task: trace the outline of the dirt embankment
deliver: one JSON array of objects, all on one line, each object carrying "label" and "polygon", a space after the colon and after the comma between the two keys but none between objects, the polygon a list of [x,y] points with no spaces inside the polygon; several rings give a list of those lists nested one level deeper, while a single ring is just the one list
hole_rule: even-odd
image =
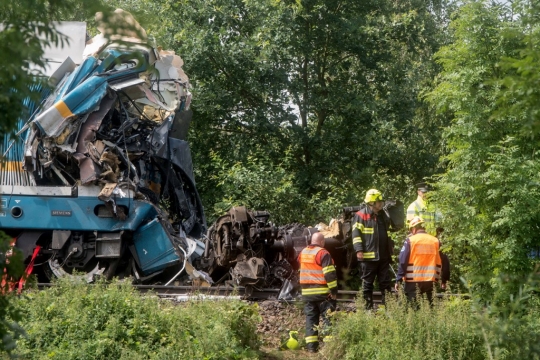
[{"label": "dirt embankment", "polygon": [[[299,334],[299,339],[303,342],[305,330],[305,317],[302,303],[288,303],[271,300],[261,302],[257,302],[262,320],[258,325],[257,332],[263,341],[262,351],[267,355],[263,359],[269,360],[288,359],[302,360],[303,359],[322,359],[323,357],[318,354],[311,354],[304,350],[290,351],[292,350],[279,351],[281,343],[288,338],[288,334],[290,330],[296,330]],[[338,311],[356,311],[355,303],[338,303]]]}]

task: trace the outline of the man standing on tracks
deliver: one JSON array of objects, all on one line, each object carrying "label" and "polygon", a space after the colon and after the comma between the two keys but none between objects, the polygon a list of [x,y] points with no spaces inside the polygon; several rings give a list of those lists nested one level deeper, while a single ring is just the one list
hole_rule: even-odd
[{"label": "man standing on tracks", "polygon": [[427,233],[433,236],[438,236],[439,230],[442,232],[441,228],[437,229],[436,223],[440,220],[440,215],[429,202],[427,195],[431,188],[427,183],[422,182],[416,185],[418,198],[410,204],[407,209],[406,217],[408,225],[415,216],[421,217],[425,223],[425,229]]},{"label": "man standing on tracks", "polygon": [[306,329],[305,338],[307,350],[311,352],[317,352],[319,343],[318,340],[318,333],[319,317],[322,316],[323,326],[323,334],[328,331],[330,325],[330,321],[328,317],[328,312],[336,310],[337,286],[337,275],[333,260],[329,252],[324,248],[325,242],[324,236],[320,233],[314,233],[311,238],[311,244],[304,249],[300,254],[298,259],[300,266],[300,282],[302,289],[302,297],[305,302],[304,312],[306,316]]},{"label": "man standing on tracks", "polygon": [[433,286],[441,279],[441,289],[446,290],[446,283],[449,279],[450,275],[449,262],[447,256],[440,251],[441,244],[437,238],[427,233],[424,227],[425,221],[421,218],[417,216],[412,218],[409,224],[409,228],[412,234],[406,239],[399,256],[399,267],[395,287],[396,292],[401,281],[405,281],[404,291],[409,301],[414,302],[418,293],[426,295],[430,304],[432,304],[433,298]]},{"label": "man standing on tracks", "polygon": [[373,309],[373,291],[375,278],[377,278],[382,296],[383,305],[385,300],[385,293],[391,291],[391,283],[390,266],[393,249],[394,244],[388,234],[390,219],[383,210],[384,202],[381,192],[375,189],[371,189],[367,191],[364,201],[367,205],[355,214],[352,221],[352,231],[353,247],[361,266],[363,285],[363,296],[366,302],[366,309]]}]

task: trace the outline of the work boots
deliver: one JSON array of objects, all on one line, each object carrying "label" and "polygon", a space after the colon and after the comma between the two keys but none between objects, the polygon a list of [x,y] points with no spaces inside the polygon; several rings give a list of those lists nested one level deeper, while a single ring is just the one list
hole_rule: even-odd
[{"label": "work boots", "polygon": [[381,300],[382,305],[386,305],[386,300],[387,296],[392,294],[391,289],[389,288],[387,289],[381,289],[382,301]]},{"label": "work boots", "polygon": [[373,309],[373,292],[364,292],[363,295],[364,301],[365,299],[365,308],[366,310],[370,310]]}]

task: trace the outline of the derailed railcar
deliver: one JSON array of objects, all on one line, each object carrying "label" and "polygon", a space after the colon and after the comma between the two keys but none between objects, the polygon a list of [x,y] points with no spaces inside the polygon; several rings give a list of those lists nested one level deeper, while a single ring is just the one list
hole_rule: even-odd
[{"label": "derailed railcar", "polygon": [[[310,244],[313,233],[320,232],[325,236],[325,248],[330,252],[338,270],[338,276],[342,288],[348,288],[347,280],[352,276],[357,275],[357,262],[351,239],[352,227],[351,221],[354,213],[367,205],[363,204],[355,207],[344,207],[340,219],[333,220],[330,227],[309,227],[299,224],[291,224],[277,227],[269,221],[271,215],[266,211],[253,211],[241,206],[232,208],[209,228],[206,238],[204,254],[194,262],[198,269],[204,269],[209,276],[205,280],[219,284],[228,281],[233,285],[251,288],[282,287],[281,295],[287,298],[291,295],[284,293],[297,287],[297,258],[301,251]],[[383,209],[390,218],[390,231],[400,230],[404,224],[403,204],[399,201],[387,200]]]},{"label": "derailed railcar", "polygon": [[[182,70],[182,59],[173,52],[159,50],[149,45],[145,38],[144,30],[119,36],[112,40],[100,34],[87,42],[85,59],[78,65],[68,57],[50,77],[55,82],[52,91],[44,92],[43,102],[31,118],[21,123],[18,133],[20,140],[5,143],[2,152],[0,196],[0,229],[12,236],[28,262],[45,269],[44,273],[50,278],[80,272],[90,281],[97,275],[108,277],[125,274],[143,280],[183,265],[187,259],[202,254],[203,244],[198,240],[207,230],[203,208],[196,189],[189,146],[185,139],[191,116],[189,108],[190,103],[189,80]],[[129,13],[117,11],[117,18],[131,24],[136,23]]]}]

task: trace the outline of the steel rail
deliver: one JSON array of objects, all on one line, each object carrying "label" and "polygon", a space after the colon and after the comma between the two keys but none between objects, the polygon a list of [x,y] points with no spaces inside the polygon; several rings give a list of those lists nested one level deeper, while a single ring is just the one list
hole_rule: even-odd
[{"label": "steel rail", "polygon": [[[143,285],[133,285],[133,287],[142,293],[154,293],[161,298],[190,297],[196,298],[200,294],[202,298],[235,297],[242,299],[254,301],[277,300],[280,290],[267,288],[262,289],[246,287],[230,287],[224,286],[208,287],[186,286]],[[361,291],[343,290],[338,290],[337,302],[355,302],[358,295],[361,295]],[[434,295],[438,298],[443,298],[455,296],[467,298],[467,295],[457,294],[438,293]],[[375,291],[373,294],[373,300],[375,304],[382,304],[382,298],[381,292]],[[38,283],[37,286],[39,290],[55,286],[52,283]],[[298,300],[291,300],[290,302],[294,302]]]}]

